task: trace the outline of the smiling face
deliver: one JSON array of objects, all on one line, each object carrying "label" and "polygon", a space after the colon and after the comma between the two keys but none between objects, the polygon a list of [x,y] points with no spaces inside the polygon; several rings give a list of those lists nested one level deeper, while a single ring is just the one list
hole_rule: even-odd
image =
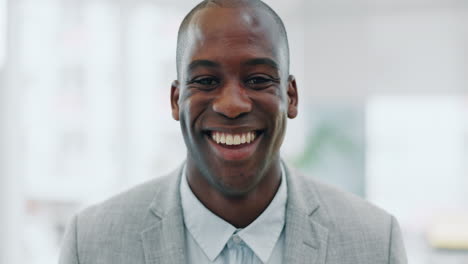
[{"label": "smiling face", "polygon": [[227,196],[244,195],[255,188],[262,182],[267,182],[279,168],[279,151],[285,131],[287,117],[294,118],[297,113],[297,96],[295,80],[292,76],[288,76],[287,53],[282,37],[278,32],[278,27],[272,16],[263,10],[248,7],[230,8],[213,7],[200,10],[193,17],[185,35],[185,43],[179,66],[179,79],[172,85],[171,98],[173,117],[181,122],[181,128],[188,151],[187,170],[190,175],[208,183],[218,191]]}]

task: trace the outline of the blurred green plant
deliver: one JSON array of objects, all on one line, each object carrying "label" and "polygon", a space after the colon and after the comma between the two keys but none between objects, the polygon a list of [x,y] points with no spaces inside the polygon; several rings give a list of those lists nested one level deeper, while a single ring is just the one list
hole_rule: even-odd
[{"label": "blurred green plant", "polygon": [[365,196],[365,155],[364,112],[359,108],[339,107],[329,107],[318,109],[314,109],[314,119],[310,121],[311,126],[307,130],[303,151],[292,157],[289,161],[296,167],[316,177],[361,196]]}]

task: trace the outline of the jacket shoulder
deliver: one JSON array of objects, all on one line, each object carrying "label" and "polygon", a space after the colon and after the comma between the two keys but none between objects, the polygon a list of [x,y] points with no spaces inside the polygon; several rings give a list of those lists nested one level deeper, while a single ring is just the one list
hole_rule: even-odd
[{"label": "jacket shoulder", "polygon": [[363,218],[368,219],[383,220],[392,216],[389,213],[361,197],[324,182],[310,175],[306,175],[296,170],[291,170],[291,174],[295,184],[301,192],[313,192],[312,198],[318,200],[321,210],[325,212],[331,219],[328,220],[345,221],[361,220]]},{"label": "jacket shoulder", "polygon": [[162,191],[166,190],[176,182],[176,174],[170,174],[145,182],[106,200],[100,203],[91,206],[81,211],[76,215],[77,237],[78,241],[90,242],[91,241],[100,244],[114,243],[124,239],[132,241],[139,241],[141,231],[155,224],[155,215],[151,212],[150,207],[155,201],[157,194]]},{"label": "jacket shoulder", "polygon": [[[398,224],[393,216],[382,209],[374,205],[358,196],[339,189],[314,178],[305,176],[300,174],[296,174],[297,181],[313,194],[314,199],[318,200],[319,206],[312,216],[312,220],[324,227],[328,229],[328,256],[331,262],[336,259],[337,263],[386,263],[391,242],[393,229],[398,228]],[[347,256],[349,262],[340,262],[339,259],[344,256]],[[370,262],[362,262],[365,260],[373,260]]]},{"label": "jacket shoulder", "polygon": [[74,231],[74,240],[76,244],[76,254],[82,263],[127,263],[125,259],[132,259],[132,263],[141,263],[137,260],[144,260],[143,248],[141,244],[141,233],[146,229],[154,225],[158,218],[151,212],[150,207],[155,200],[158,193],[169,188],[177,181],[176,176],[173,172],[172,174],[154,179],[141,184],[100,203],[91,206],[83,210],[76,215],[70,229]]},{"label": "jacket shoulder", "polygon": [[140,215],[147,212],[148,209],[156,194],[167,186],[171,180],[171,175],[166,175],[140,184],[114,196],[104,201],[88,207],[83,210],[78,214],[80,218],[96,218],[105,220],[107,215],[112,216],[113,220],[117,215],[124,215],[133,216]]},{"label": "jacket shoulder", "polygon": [[309,178],[308,180],[315,190],[317,194],[321,206],[326,212],[331,219],[339,222],[346,221],[353,221],[372,220],[377,224],[384,224],[391,216],[388,212],[366,200],[365,199],[354,194],[340,189],[331,185],[315,179]]}]

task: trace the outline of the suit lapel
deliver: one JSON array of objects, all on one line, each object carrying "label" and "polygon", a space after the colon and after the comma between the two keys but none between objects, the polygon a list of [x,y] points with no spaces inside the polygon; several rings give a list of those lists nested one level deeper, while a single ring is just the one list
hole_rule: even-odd
[{"label": "suit lapel", "polygon": [[324,264],[327,251],[328,229],[317,222],[313,220],[320,206],[318,200],[315,190],[310,181],[306,181],[299,176],[289,171],[285,165],[288,183],[288,199],[286,213],[285,238],[285,246],[284,263],[291,263]]},{"label": "suit lapel", "polygon": [[[288,199],[286,213],[284,263],[306,264],[324,264],[327,251],[328,229],[313,219],[319,208],[319,201],[312,183],[303,179],[289,170],[284,163],[288,184]],[[185,247],[185,232],[179,190],[182,166],[159,185],[154,199],[149,209],[154,217],[154,224],[141,232],[141,236],[146,264],[186,264]]]},{"label": "suit lapel", "polygon": [[185,264],[185,229],[183,220],[182,209],[180,202],[179,188],[181,172],[181,167],[173,173],[164,181],[159,186],[154,199],[149,209],[155,220],[153,225],[141,232],[141,236],[145,257],[146,264]]}]

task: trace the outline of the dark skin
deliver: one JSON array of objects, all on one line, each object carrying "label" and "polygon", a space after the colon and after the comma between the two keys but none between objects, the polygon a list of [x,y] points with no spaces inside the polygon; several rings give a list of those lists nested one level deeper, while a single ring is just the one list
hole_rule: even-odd
[{"label": "dark skin", "polygon": [[[279,151],[284,137],[287,118],[296,118],[298,98],[295,78],[289,74],[285,46],[277,33],[278,29],[272,17],[264,11],[253,7],[245,6],[234,8],[209,7],[199,11],[193,18],[187,31],[187,42],[180,64],[180,72],[178,80],[173,82],[171,90],[171,102],[173,118],[181,123],[181,128],[188,151],[186,169],[189,185],[196,196],[208,209],[237,228],[246,227],[256,219],[266,208],[274,197],[281,182],[281,171]],[[251,147],[235,150],[223,147],[212,140],[210,136],[215,131],[234,134],[255,131],[257,137]]]}]

